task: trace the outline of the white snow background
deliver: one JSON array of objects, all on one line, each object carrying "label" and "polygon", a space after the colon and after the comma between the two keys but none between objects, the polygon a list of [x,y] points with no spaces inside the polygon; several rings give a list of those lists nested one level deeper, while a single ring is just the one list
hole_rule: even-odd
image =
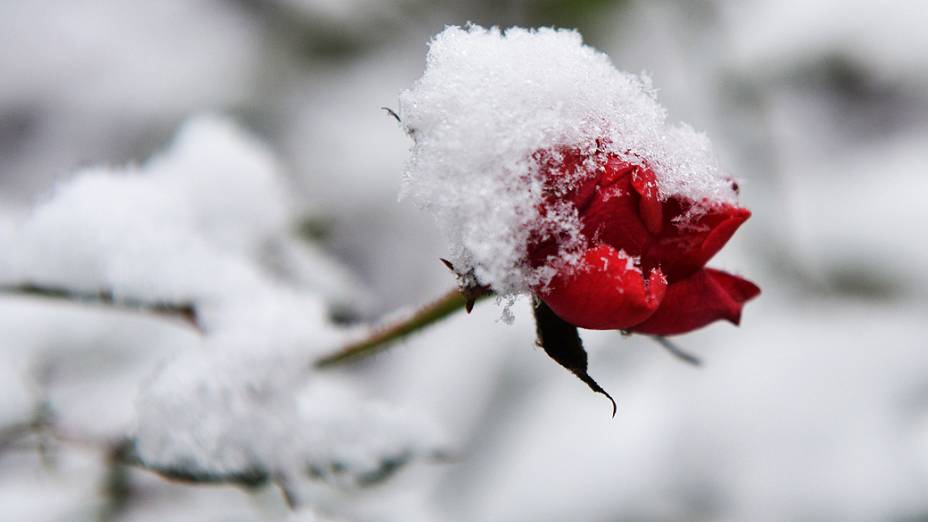
[{"label": "white snow background", "polygon": [[[160,520],[562,521],[567,520],[913,520],[928,516],[928,243],[924,239],[928,122],[928,19],[911,2],[591,2],[584,10],[565,2],[459,3],[455,2],[282,0],[267,2],[0,2],[0,284],[26,280],[90,291],[111,285],[121,297],[196,304],[205,335],[181,321],[33,298],[0,296],[0,433],[47,413],[66,441],[30,436],[0,447],[0,520]],[[396,202],[411,141],[380,106],[397,108],[399,94],[423,74],[428,39],[449,24],[574,26],[621,70],[648,73],[672,124],[683,120],[710,136],[722,168],[742,181],[741,201],[755,213],[712,264],[750,277],[765,292],[746,309],[741,328],[721,323],[676,340],[706,362],[699,370],[679,363],[644,338],[584,331],[592,375],[619,401],[619,414],[533,347],[533,325],[525,301],[516,304],[514,325],[501,324],[499,307],[487,301],[367,361],[332,371],[308,371],[311,361],[356,333],[342,322],[419,304],[446,291],[454,281],[437,259],[449,255],[437,224],[413,204]],[[102,444],[131,434],[140,456],[152,465],[184,464],[215,473],[260,466],[289,483],[302,507],[290,514],[277,488],[174,484],[137,468],[128,470],[126,504],[114,507]],[[406,463],[384,481],[369,483],[383,462]]]}]

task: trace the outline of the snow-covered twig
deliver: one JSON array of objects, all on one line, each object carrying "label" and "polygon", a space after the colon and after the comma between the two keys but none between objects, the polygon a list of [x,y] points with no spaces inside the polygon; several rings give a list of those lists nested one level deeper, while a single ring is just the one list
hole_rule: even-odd
[{"label": "snow-covered twig", "polygon": [[154,466],[146,463],[138,456],[133,439],[129,438],[114,441],[110,440],[93,440],[61,432],[51,423],[41,418],[14,424],[0,428],[0,450],[17,442],[36,435],[47,435],[59,443],[106,451],[107,459],[111,466],[128,466],[152,472],[166,479],[181,482],[211,484],[226,483],[249,487],[254,487],[266,483],[269,478],[267,471],[255,469],[224,474],[214,473],[196,472],[181,468],[170,468]]},{"label": "snow-covered twig", "polygon": [[144,462],[139,456],[135,448],[135,442],[131,439],[126,439],[116,446],[119,450],[114,460],[126,465],[146,470],[155,473],[163,478],[179,482],[209,484],[226,483],[251,488],[265,484],[270,478],[267,471],[255,468],[246,470],[241,470],[225,473],[219,473],[200,471],[195,471],[190,468],[178,467],[161,467]]}]

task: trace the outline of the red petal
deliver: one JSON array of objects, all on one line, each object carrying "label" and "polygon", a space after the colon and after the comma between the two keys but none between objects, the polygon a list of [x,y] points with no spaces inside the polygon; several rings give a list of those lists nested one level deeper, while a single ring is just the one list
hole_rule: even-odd
[{"label": "red petal", "polygon": [[553,150],[544,150],[536,152],[533,157],[538,163],[544,179],[543,198],[545,206],[561,201],[570,201],[579,209],[584,208],[594,194],[598,181],[598,169],[592,169],[585,163],[590,157],[577,148],[559,147]]},{"label": "red petal", "polygon": [[663,227],[663,205],[659,198],[659,193],[657,180],[655,174],[650,169],[641,167],[636,169],[632,176],[632,185],[641,197],[639,204],[639,209],[642,220],[649,232],[655,235],[661,234]]},{"label": "red petal", "polygon": [[633,266],[630,257],[608,245],[600,245],[586,251],[578,266],[564,270],[553,278],[546,290],[539,292],[539,297],[562,319],[579,327],[591,329],[624,329],[644,321],[658,308],[666,290],[666,282],[659,269],[652,270],[646,280],[641,270]]},{"label": "red petal", "polygon": [[680,224],[681,218],[695,206],[691,201],[672,198],[665,203],[663,229],[662,234],[653,241],[642,256],[642,264],[646,267],[660,266],[672,284],[697,272],[723,247],[736,231],[752,214],[746,209],[727,204],[712,206],[700,216]]},{"label": "red petal", "polygon": [[761,291],[754,283],[722,271],[711,269],[704,269],[689,277],[672,284],[668,287],[663,301],[655,313],[642,323],[630,328],[635,332],[656,335],[671,335],[684,333],[701,327],[720,319],[725,319],[735,324],[739,324],[743,303],[757,296]]},{"label": "red petal", "polygon": [[582,234],[595,243],[605,243],[632,256],[640,256],[652,240],[652,236],[640,213],[642,203],[648,208],[652,219],[660,212],[660,203],[655,214],[652,203],[643,203],[646,198],[640,196],[634,185],[639,168],[618,160],[610,160],[607,164],[596,193],[586,208],[579,209],[583,226]]}]

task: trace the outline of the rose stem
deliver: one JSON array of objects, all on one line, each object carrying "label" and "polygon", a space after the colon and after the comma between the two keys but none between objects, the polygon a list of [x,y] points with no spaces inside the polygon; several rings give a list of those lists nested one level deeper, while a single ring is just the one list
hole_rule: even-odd
[{"label": "rose stem", "polygon": [[[458,289],[453,289],[434,301],[424,306],[408,317],[375,329],[366,337],[346,345],[335,352],[317,359],[314,367],[324,368],[371,355],[382,350],[388,345],[418,330],[428,326],[466,307],[468,301]],[[481,299],[489,294],[485,294],[475,299]]]},{"label": "rose stem", "polygon": [[[322,357],[315,362],[315,366],[320,368],[332,366],[371,355],[383,349],[388,345],[422,328],[427,327],[460,310],[467,308],[468,301],[458,289],[454,289],[405,318],[375,329],[366,337],[345,345],[336,352]],[[149,313],[171,319],[179,319],[199,330],[195,306],[187,304],[151,303],[128,298],[117,298],[109,291],[91,292],[80,292],[49,286],[42,286],[34,284],[23,284],[14,286],[0,286],[0,295],[16,296],[56,300],[81,305],[95,305],[111,309]],[[472,296],[471,304],[487,295]]]}]

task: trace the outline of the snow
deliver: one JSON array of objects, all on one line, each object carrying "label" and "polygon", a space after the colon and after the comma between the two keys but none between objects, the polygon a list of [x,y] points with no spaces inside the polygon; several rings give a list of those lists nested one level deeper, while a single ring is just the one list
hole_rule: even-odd
[{"label": "snow", "polygon": [[[192,119],[181,129],[168,150],[139,166],[87,168],[61,184],[31,212],[14,240],[17,247],[6,261],[12,265],[10,279],[85,292],[108,290],[120,298],[166,303],[211,302],[250,287],[258,288],[273,283],[273,277],[262,264],[264,253],[271,245],[294,261],[317,258],[319,267],[331,266],[319,252],[313,255],[312,248],[298,245],[288,236],[296,218],[278,165],[267,148],[226,119],[207,115]],[[306,277],[307,282],[324,284],[328,295],[345,297],[358,291],[346,272],[333,269],[324,277]]]},{"label": "snow", "polygon": [[[668,125],[664,108],[656,101],[656,92],[647,75],[638,76],[618,71],[604,54],[584,45],[579,32],[568,30],[511,28],[504,31],[473,26],[447,28],[431,41],[424,76],[400,96],[399,116],[414,142],[407,166],[402,196],[433,214],[450,243],[450,259],[461,274],[474,270],[479,281],[504,294],[522,292],[549,279],[551,270],[531,270],[523,264],[528,235],[540,226],[538,208],[542,180],[532,154],[565,146],[593,150],[597,143],[629,162],[649,164],[657,175],[661,198],[679,195],[698,201],[731,202],[737,197],[718,165],[707,138],[686,125]],[[570,235],[578,229],[577,217],[565,210],[544,225]]]},{"label": "snow", "polygon": [[[37,299],[0,300],[0,327],[4,332],[4,359],[11,373],[4,378],[2,410],[6,424],[28,421],[43,400],[53,405],[55,427],[74,439],[111,442],[131,437],[138,457],[151,468],[219,476],[257,471],[300,489],[308,479],[321,479],[341,487],[363,486],[384,479],[411,460],[436,457],[445,450],[440,430],[420,414],[362,396],[350,377],[319,374],[312,369],[315,358],[340,346],[349,334],[329,321],[329,306],[341,298],[348,304],[359,288],[348,273],[314,245],[304,245],[295,232],[296,214],[277,158],[261,142],[227,118],[204,114],[185,123],[167,149],[138,166],[85,168],[60,185],[27,213],[2,215],[0,241],[9,246],[0,278],[9,284],[30,284],[86,293],[111,292],[119,302],[193,304],[200,330],[164,327],[164,323],[138,315],[130,320],[102,307],[83,309],[74,304]],[[43,335],[34,334],[36,323],[48,326]]]},{"label": "snow", "polygon": [[[0,329],[4,334],[0,349],[0,365],[19,376],[15,379],[10,375],[3,379],[2,410],[13,418],[4,418],[2,425],[33,419],[43,403],[49,403],[56,426],[64,432],[93,440],[116,440],[128,433],[134,418],[134,397],[140,381],[150,375],[155,366],[172,354],[195,347],[197,336],[185,328],[165,328],[163,322],[136,313],[111,311],[104,308],[34,299],[4,297],[0,302]],[[43,325],[37,332],[36,325]]]},{"label": "snow", "polygon": [[263,243],[286,228],[288,215],[285,195],[269,153],[225,120],[206,117],[192,121],[180,132],[171,149],[140,167],[88,168],[62,184],[34,210],[22,227],[14,262],[18,278],[33,283],[89,291],[109,289],[118,295],[154,302],[186,302],[213,296],[235,281],[239,286],[260,277],[248,259]]},{"label": "snow", "polygon": [[154,468],[186,470],[216,475],[239,474],[256,471],[272,476],[299,480],[307,474],[346,486],[361,485],[415,457],[427,457],[438,450],[438,430],[426,421],[384,404],[365,400],[347,383],[329,376],[306,373],[313,360],[306,349],[301,354],[276,352],[273,343],[234,345],[241,342],[239,335],[211,339],[203,351],[191,352],[169,363],[144,390],[138,402],[137,450],[143,461]]}]

